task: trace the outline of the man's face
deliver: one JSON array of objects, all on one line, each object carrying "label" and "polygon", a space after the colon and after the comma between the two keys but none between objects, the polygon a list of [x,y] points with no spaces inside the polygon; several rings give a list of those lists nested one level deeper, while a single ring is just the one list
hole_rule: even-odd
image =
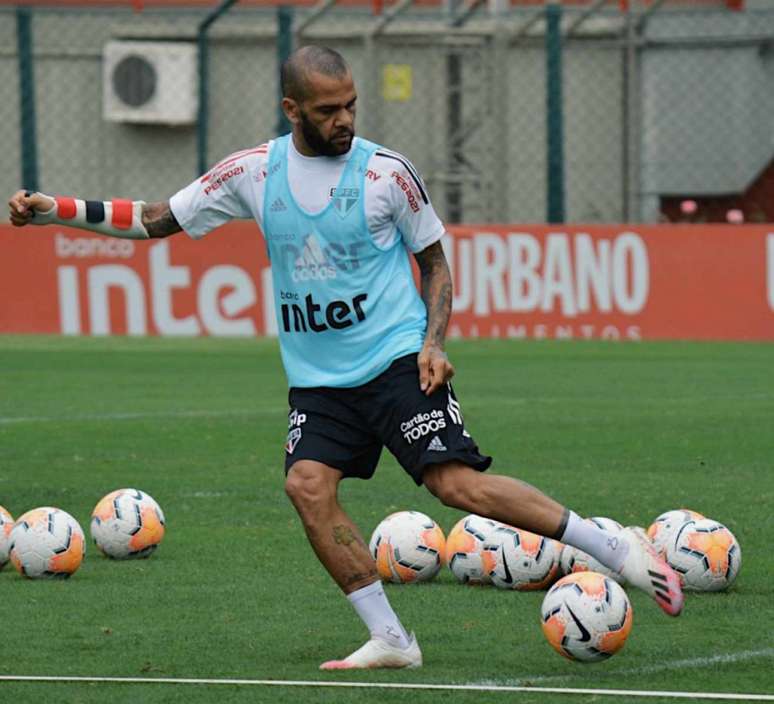
[{"label": "man's face", "polygon": [[306,98],[299,102],[287,98],[283,100],[289,118],[294,126],[294,133],[296,137],[300,136],[303,143],[295,145],[308,156],[339,156],[349,151],[355,132],[354,127],[356,110],[355,105],[357,96],[351,74],[338,78],[311,72],[307,78],[308,89]]}]

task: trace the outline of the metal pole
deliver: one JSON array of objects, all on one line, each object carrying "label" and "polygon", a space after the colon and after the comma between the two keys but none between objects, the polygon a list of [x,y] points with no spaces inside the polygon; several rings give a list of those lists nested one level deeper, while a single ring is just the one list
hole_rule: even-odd
[{"label": "metal pole", "polygon": [[562,7],[554,3],[546,5],[546,32],[545,39],[546,61],[547,159],[547,188],[546,219],[548,223],[561,223],[565,221],[565,201],[563,131],[562,79],[562,48],[561,25]]},{"label": "metal pole", "polygon": [[[290,6],[280,5],[277,9],[277,23],[278,27],[277,52],[278,70],[293,51],[293,10]],[[291,126],[282,108],[281,103],[283,97],[281,84],[278,77],[278,111],[276,131],[277,135],[282,135],[291,131]]]},{"label": "metal pole", "polygon": [[635,223],[641,221],[640,202],[640,161],[641,137],[640,90],[641,92],[639,43],[641,22],[639,15],[636,0],[632,0],[627,17],[624,69],[624,143],[623,148],[624,204],[624,221]]},{"label": "metal pole", "polygon": [[209,94],[209,54],[208,33],[210,28],[219,17],[226,13],[237,0],[223,0],[223,2],[210,13],[205,18],[199,25],[197,34],[198,56],[199,96],[197,134],[198,169],[197,176],[207,171],[209,164],[207,152],[208,142],[209,114],[208,106]]},{"label": "metal pole", "polygon": [[22,162],[22,188],[33,191],[38,190],[38,170],[36,132],[35,91],[32,28],[32,12],[29,8],[17,7],[16,12],[20,101],[21,154]]},{"label": "metal pole", "polygon": [[[446,56],[446,74],[445,78],[447,94],[447,133],[446,137],[449,148],[449,172],[454,175],[458,175],[464,163],[462,152],[462,141],[461,137],[462,125],[462,57],[452,48]],[[459,223],[462,219],[462,184],[456,180],[446,184],[446,220],[451,223]]]},{"label": "metal pole", "polygon": [[[455,177],[464,169],[462,126],[463,103],[462,68],[462,57],[456,47],[450,47],[445,58],[446,114],[446,142],[448,146],[447,163],[448,173]],[[446,210],[446,221],[452,223],[462,222],[463,212],[463,184],[456,178],[446,182],[445,192]],[[444,5],[446,23],[451,27],[460,27],[464,21],[459,16],[460,0],[445,0]]]},{"label": "metal pole", "polygon": [[[492,71],[492,89],[490,95],[494,133],[504,140],[512,128],[509,122],[509,65],[508,58],[509,30],[506,22],[509,4],[504,2],[491,2],[490,7],[495,24],[491,47]],[[488,165],[491,170],[488,180],[491,192],[491,209],[488,214],[490,222],[510,222],[514,215],[511,211],[509,195],[509,185],[512,181],[509,177],[509,166],[506,159],[500,162],[503,156],[499,153],[494,161]]]}]

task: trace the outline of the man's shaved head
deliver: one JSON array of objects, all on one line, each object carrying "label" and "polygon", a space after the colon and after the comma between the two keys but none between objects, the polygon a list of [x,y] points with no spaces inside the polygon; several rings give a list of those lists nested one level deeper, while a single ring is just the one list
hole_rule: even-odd
[{"label": "man's shaved head", "polygon": [[308,96],[308,76],[312,73],[317,73],[336,78],[344,78],[350,70],[346,62],[340,54],[334,50],[326,47],[311,45],[300,48],[294,52],[282,63],[280,77],[283,97],[290,98],[299,102],[305,100]]},{"label": "man's shaved head", "polygon": [[311,45],[299,49],[291,54],[281,67],[282,108],[292,127],[294,144],[304,156],[339,156],[349,151],[354,135],[357,96],[351,71],[345,60],[338,52],[326,47]]}]

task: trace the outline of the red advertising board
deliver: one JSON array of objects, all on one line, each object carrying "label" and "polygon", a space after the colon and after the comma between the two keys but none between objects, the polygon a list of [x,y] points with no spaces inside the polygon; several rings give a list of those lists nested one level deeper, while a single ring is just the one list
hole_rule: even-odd
[{"label": "red advertising board", "polygon": [[[774,340],[774,227],[710,225],[652,226],[510,225],[452,227],[444,244],[455,281],[454,307],[449,337],[509,337],[513,338]],[[73,229],[0,226],[0,333],[199,335],[276,335],[269,266],[261,235],[254,224],[231,223],[197,242],[181,234],[168,239],[139,242],[106,238]]]},{"label": "red advertising board", "polygon": [[458,326],[462,336],[553,338],[774,340],[774,228],[759,226],[632,226],[557,226],[457,227],[454,239],[455,316],[452,321],[452,335]]}]

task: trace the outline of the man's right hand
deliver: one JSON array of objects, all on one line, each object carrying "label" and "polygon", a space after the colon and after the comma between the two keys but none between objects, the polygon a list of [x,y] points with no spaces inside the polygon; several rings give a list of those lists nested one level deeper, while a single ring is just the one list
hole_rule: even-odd
[{"label": "man's right hand", "polygon": [[10,215],[10,220],[13,225],[20,227],[29,224],[32,220],[36,211],[44,212],[48,212],[57,204],[52,198],[36,192],[26,195],[27,191],[21,190],[15,193],[9,201]]}]

